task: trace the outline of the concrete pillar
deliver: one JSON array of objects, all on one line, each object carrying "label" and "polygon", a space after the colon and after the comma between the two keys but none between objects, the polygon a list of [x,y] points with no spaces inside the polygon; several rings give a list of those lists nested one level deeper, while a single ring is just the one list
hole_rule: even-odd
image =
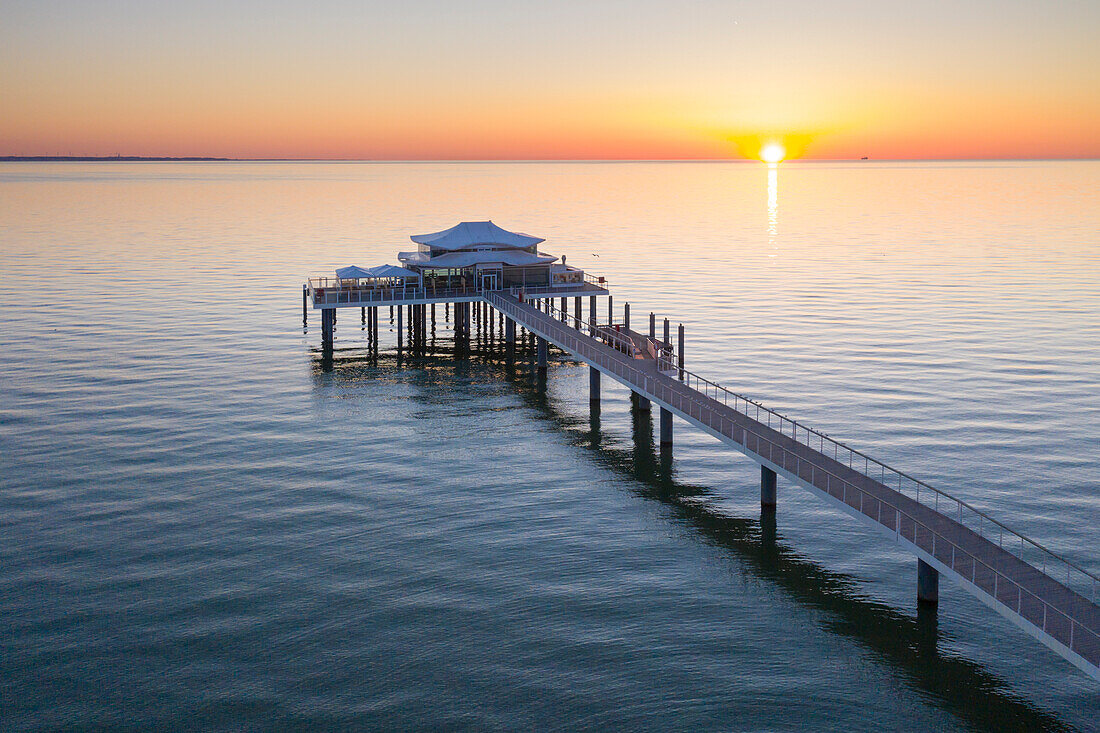
[{"label": "concrete pillar", "polygon": [[574,297],[574,316],[575,318],[574,325],[579,328],[582,315],[582,301],[581,297]]},{"label": "concrete pillar", "polygon": [[655,340],[656,328],[655,314],[651,312],[649,315],[649,337]]},{"label": "concrete pillar", "polygon": [[772,470],[762,465],[760,482],[761,488],[761,507],[765,509],[775,509],[777,501],[777,474]]},{"label": "concrete pillar", "polygon": [[624,328],[629,330],[630,326],[630,307],[629,303],[624,303]]},{"label": "concrete pillar", "polygon": [[668,318],[665,318],[663,324],[663,341],[667,344],[671,344],[670,337],[670,323]]},{"label": "concrete pillar", "polygon": [[335,317],[335,309],[328,308],[322,310],[322,347],[326,350],[333,349]]},{"label": "concrete pillar", "polygon": [[543,374],[545,374],[547,370],[548,354],[548,345],[546,340],[541,337],[537,337],[537,360],[538,371]]},{"label": "concrete pillar", "polygon": [[514,346],[516,341],[516,324],[513,319],[502,316],[505,322],[505,340],[507,345]]},{"label": "concrete pillar", "polygon": [[396,311],[397,318],[396,327],[397,333],[397,343],[399,352],[402,349],[404,337],[403,312],[404,310],[401,306],[397,306],[397,313]]},{"label": "concrete pillar", "polygon": [[651,401],[647,398],[638,393],[634,393],[636,400],[638,410],[642,412],[651,412]]},{"label": "concrete pillar", "polygon": [[934,604],[938,603],[939,572],[932,566],[918,558],[917,589],[918,603]]},{"label": "concrete pillar", "polygon": [[609,295],[608,298],[608,323],[612,324],[614,319],[613,296]]},{"label": "concrete pillar", "polygon": [[589,297],[589,322],[596,323],[597,319],[597,297],[593,295]]},{"label": "concrete pillar", "polygon": [[673,442],[673,429],[672,420],[673,416],[671,412],[662,407],[660,410],[660,443],[661,447],[670,447]]},{"label": "concrete pillar", "polygon": [[601,398],[601,374],[595,367],[590,367],[590,378],[589,382],[590,386],[590,403],[599,403]]}]

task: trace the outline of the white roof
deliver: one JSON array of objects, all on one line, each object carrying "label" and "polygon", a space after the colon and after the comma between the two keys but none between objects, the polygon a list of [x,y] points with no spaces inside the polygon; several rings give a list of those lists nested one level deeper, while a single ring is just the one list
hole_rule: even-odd
[{"label": "white roof", "polygon": [[419,274],[411,270],[401,267],[388,264],[370,268],[371,276],[377,278],[418,278]]},{"label": "white roof", "polygon": [[372,277],[371,271],[357,266],[347,266],[349,267],[340,268],[335,271],[338,279],[353,279],[368,278]]},{"label": "white roof", "polygon": [[410,236],[412,241],[438,249],[459,250],[481,245],[494,245],[512,248],[527,248],[546,240],[521,233],[507,231],[489,221],[483,222],[462,222],[448,229],[429,234]]},{"label": "white roof", "polygon": [[361,279],[384,278],[419,278],[418,273],[405,268],[386,264],[370,268],[354,266],[345,267],[336,270],[336,276],[340,279]]},{"label": "white roof", "polygon": [[498,250],[470,251],[450,252],[430,258],[407,259],[403,260],[423,267],[436,268],[460,268],[487,263],[499,263],[511,266],[536,265],[544,265],[558,259],[551,255],[537,255],[522,251]]}]

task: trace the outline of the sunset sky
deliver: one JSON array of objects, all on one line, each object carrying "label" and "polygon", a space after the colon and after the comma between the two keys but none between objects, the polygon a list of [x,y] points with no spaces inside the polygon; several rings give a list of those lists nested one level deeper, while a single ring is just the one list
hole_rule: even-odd
[{"label": "sunset sky", "polygon": [[703,2],[603,1],[527,3],[502,1],[268,2],[237,0],[53,2],[6,0],[0,5],[0,154],[147,155],[358,159],[751,158],[771,139],[784,143],[790,155],[812,158],[1100,158],[1100,1],[1000,0]]}]

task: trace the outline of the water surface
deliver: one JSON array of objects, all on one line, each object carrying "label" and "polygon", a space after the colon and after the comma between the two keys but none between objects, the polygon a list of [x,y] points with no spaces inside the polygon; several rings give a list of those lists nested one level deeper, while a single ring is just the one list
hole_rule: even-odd
[{"label": "water surface", "polygon": [[322,728],[716,730],[894,729],[923,730],[1095,729],[1100,707],[1096,684],[945,579],[938,616],[916,612],[914,559],[803,491],[782,485],[776,520],[760,522],[757,466],[679,422],[673,462],[660,460],[648,417],[631,412],[628,392],[606,382],[599,415],[588,410],[586,368],[558,357],[544,386],[533,379],[525,353],[512,363],[493,347],[456,360],[441,307],[430,356],[397,359],[392,330],[384,327],[376,360],[355,311],[342,312],[331,370],[319,355],[319,317],[302,329],[299,288],[306,274],[393,261],[412,235],[479,218],[548,238],[544,248],[609,279],[636,319],[652,311],[686,325],[688,366],[962,497],[1097,573],[1099,569],[1100,163],[860,163],[759,165],[710,163],[384,164],[320,163],[0,164],[0,618],[0,727],[15,730],[68,727]]}]

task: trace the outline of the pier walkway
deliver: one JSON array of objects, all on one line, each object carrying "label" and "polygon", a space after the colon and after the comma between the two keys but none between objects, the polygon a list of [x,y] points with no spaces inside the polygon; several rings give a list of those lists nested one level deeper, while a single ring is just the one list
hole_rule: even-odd
[{"label": "pier walkway", "polygon": [[638,394],[737,449],[768,470],[806,488],[915,553],[926,566],[920,573],[930,573],[934,589],[936,572],[947,574],[970,592],[1095,679],[1100,680],[1100,579],[1007,527],[967,503],[881,463],[821,433],[673,364],[667,350],[654,359],[639,353],[638,338],[618,336],[614,328],[583,321],[553,307],[549,301],[524,302],[502,290],[482,293],[484,300],[519,325],[625,385]]}]

